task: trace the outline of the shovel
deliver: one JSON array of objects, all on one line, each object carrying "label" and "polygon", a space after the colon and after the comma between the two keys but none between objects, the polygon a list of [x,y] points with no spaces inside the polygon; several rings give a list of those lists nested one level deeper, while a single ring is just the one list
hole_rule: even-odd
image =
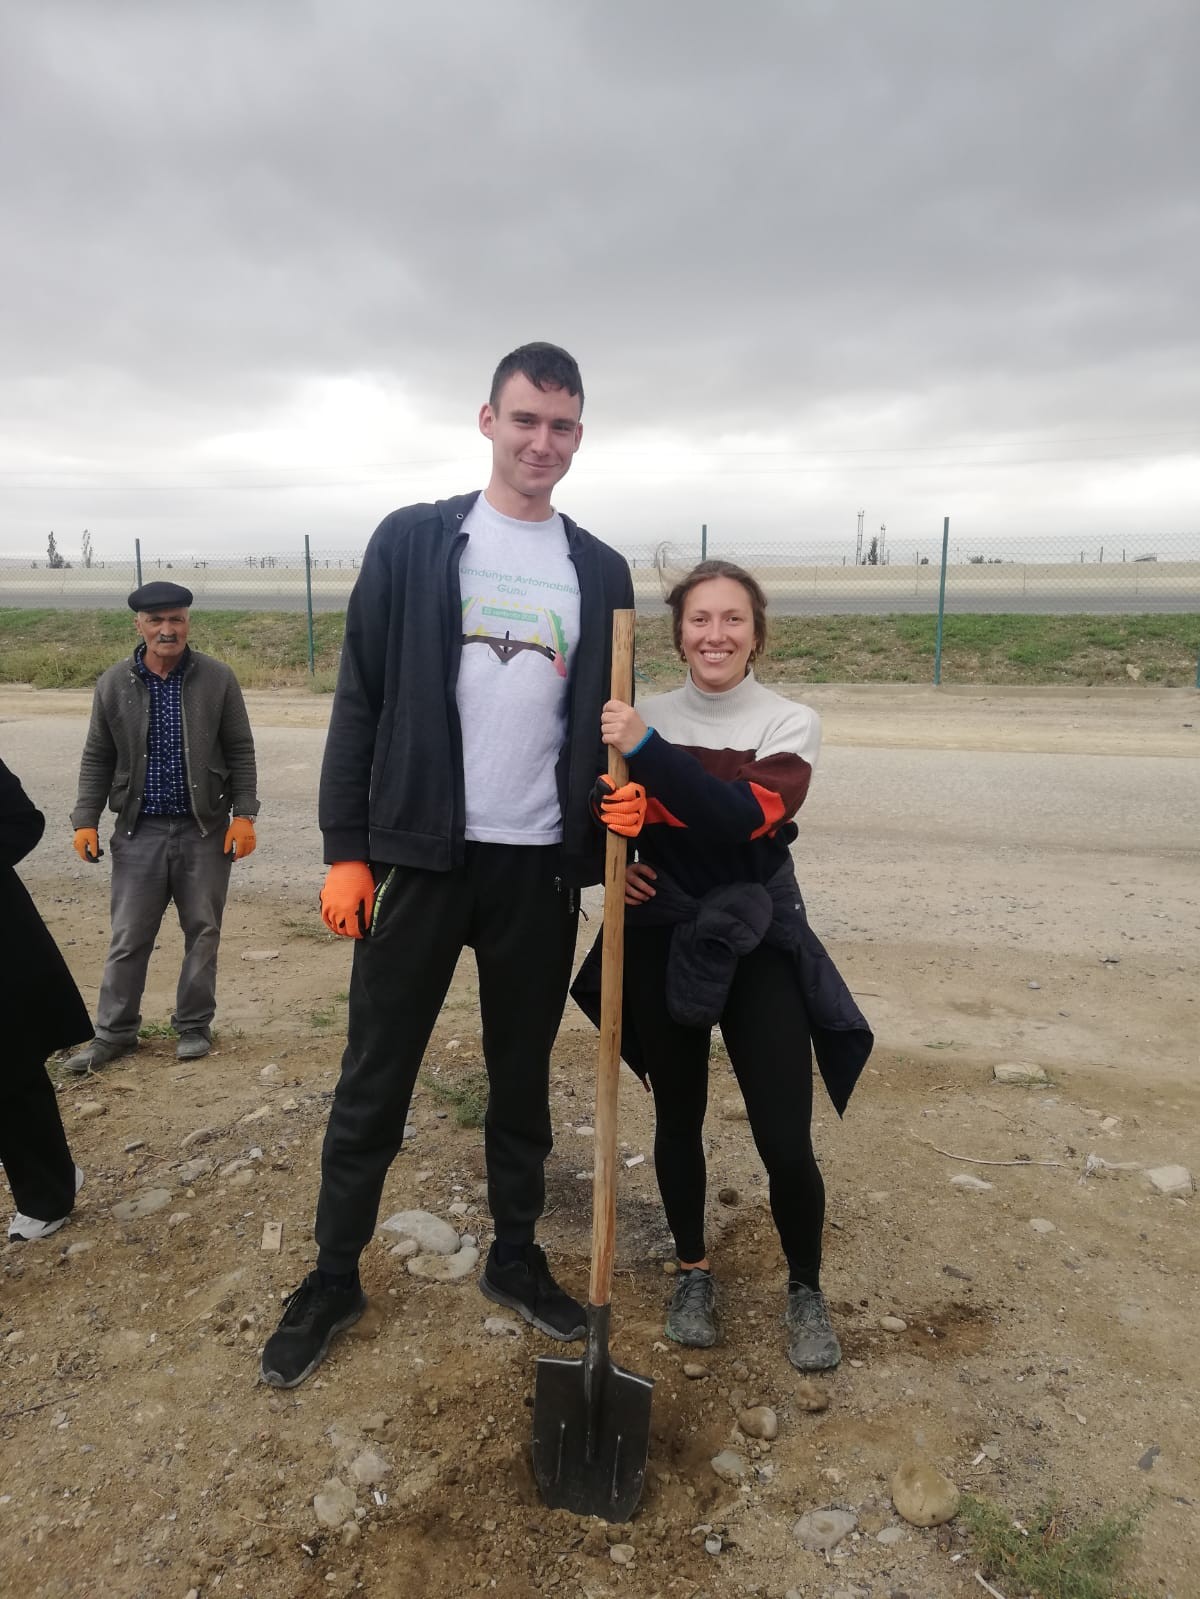
[{"label": "shovel", "polygon": [[[580,1360],[545,1355],[537,1360],[533,1422],[533,1467],[545,1504],[618,1523],[629,1520],[641,1496],[647,1463],[653,1380],[627,1372],[611,1361],[608,1348],[615,1223],[615,1186],[617,1095],[620,1064],[626,839],[609,831],[606,835],[601,1017],[595,1117],[592,1251],[585,1355]],[[613,614],[611,697],[631,701],[634,611],[624,609]],[[628,781],[625,759],[609,745],[608,774],[618,787]]]}]

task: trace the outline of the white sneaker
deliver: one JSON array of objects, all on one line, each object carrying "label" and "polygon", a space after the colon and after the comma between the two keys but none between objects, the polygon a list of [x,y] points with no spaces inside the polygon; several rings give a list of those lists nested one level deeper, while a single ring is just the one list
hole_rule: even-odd
[{"label": "white sneaker", "polygon": [[[30,1217],[19,1212],[14,1215],[9,1225],[8,1236],[9,1240],[37,1241],[53,1234],[63,1226],[68,1218],[64,1216],[55,1220],[45,1221]],[[75,1169],[75,1190],[78,1195],[84,1181],[84,1173],[76,1164]]]}]

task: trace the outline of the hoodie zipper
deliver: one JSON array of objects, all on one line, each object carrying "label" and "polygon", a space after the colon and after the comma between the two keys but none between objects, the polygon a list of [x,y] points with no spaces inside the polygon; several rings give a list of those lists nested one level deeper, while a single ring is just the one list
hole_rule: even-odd
[{"label": "hoodie zipper", "polygon": [[452,746],[452,775],[453,793],[450,842],[451,865],[461,866],[465,858],[465,777],[462,732],[456,697],[456,690],[462,651],[462,621],[461,590],[458,568],[468,537],[462,528],[465,513],[456,513],[458,529],[451,540],[447,558],[446,576],[448,668],[446,672],[446,711]]}]

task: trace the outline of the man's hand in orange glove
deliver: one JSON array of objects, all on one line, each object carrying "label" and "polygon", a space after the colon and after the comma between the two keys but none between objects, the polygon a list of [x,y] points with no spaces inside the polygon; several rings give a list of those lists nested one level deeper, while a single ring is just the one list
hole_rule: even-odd
[{"label": "man's hand in orange glove", "polygon": [[642,785],[630,782],[618,788],[610,777],[604,774],[598,777],[589,797],[589,806],[594,820],[616,834],[629,838],[637,837],[644,824],[647,805],[646,791]]},{"label": "man's hand in orange glove", "polygon": [[89,864],[96,864],[102,855],[99,845],[98,830],[94,828],[81,828],[74,831],[73,847],[81,860]]},{"label": "man's hand in orange glove", "polygon": [[226,833],[223,847],[225,854],[233,853],[235,859],[242,860],[252,854],[256,846],[256,836],[253,822],[251,818],[234,816]]},{"label": "man's hand in orange glove", "polygon": [[331,931],[341,936],[360,938],[366,934],[370,926],[375,890],[375,882],[369,865],[363,861],[347,861],[333,864],[329,869],[320,897],[322,918]]}]

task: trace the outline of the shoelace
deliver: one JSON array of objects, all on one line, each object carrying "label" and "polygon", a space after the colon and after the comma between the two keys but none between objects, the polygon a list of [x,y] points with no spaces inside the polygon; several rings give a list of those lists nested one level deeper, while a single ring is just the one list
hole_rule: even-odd
[{"label": "shoelace", "polygon": [[830,1324],[824,1296],[818,1292],[811,1292],[803,1295],[796,1294],[792,1296],[790,1307],[793,1319],[807,1329],[819,1331],[830,1329]]},{"label": "shoelace", "polygon": [[526,1261],[530,1270],[536,1295],[539,1299],[562,1292],[551,1273],[545,1253],[540,1246],[531,1245]]},{"label": "shoelace", "polygon": [[284,1313],[282,1319],[282,1324],[291,1325],[302,1319],[301,1311],[302,1307],[297,1303],[310,1289],[310,1284],[307,1278],[284,1299]]},{"label": "shoelace", "polygon": [[712,1287],[712,1279],[709,1274],[697,1271],[684,1274],[676,1303],[676,1309],[681,1311],[704,1310],[708,1309],[709,1293]]},{"label": "shoelace", "polygon": [[294,1325],[304,1320],[312,1307],[312,1303],[319,1294],[333,1295],[349,1291],[323,1287],[319,1282],[307,1277],[283,1302],[284,1306],[283,1324]]}]

